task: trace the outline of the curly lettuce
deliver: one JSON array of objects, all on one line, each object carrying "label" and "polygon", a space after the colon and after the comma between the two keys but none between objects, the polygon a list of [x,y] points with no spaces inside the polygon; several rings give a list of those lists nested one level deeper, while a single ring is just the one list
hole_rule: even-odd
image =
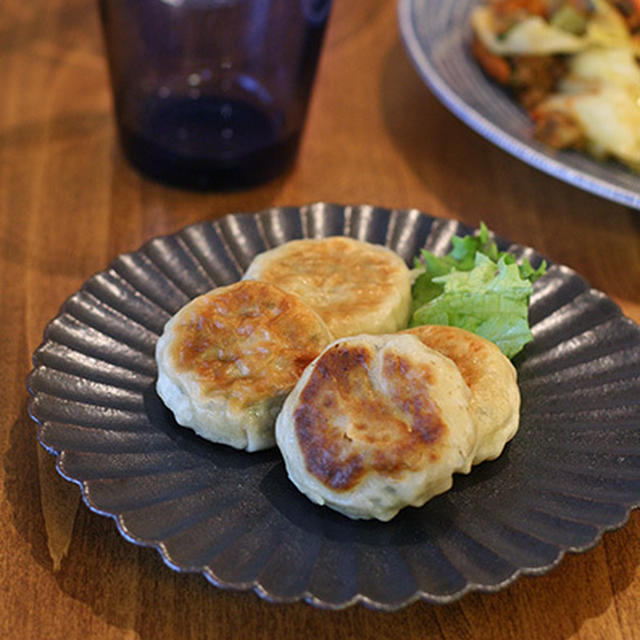
[{"label": "curly lettuce", "polygon": [[416,260],[414,271],[415,278],[412,290],[412,314],[409,326],[436,324],[460,327],[477,334],[495,343],[507,357],[512,358],[533,338],[528,321],[528,310],[533,282],[546,272],[545,261],[535,270],[526,258],[519,265],[512,254],[498,250],[497,245],[490,240],[488,228],[483,223],[476,235],[452,238],[453,247],[446,256],[436,256],[424,249]]}]

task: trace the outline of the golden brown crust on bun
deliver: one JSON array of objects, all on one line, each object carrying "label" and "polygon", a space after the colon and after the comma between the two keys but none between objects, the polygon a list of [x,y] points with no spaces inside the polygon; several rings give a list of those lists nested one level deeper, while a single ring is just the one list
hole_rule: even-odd
[{"label": "golden brown crust on bun", "polygon": [[180,310],[167,324],[156,350],[159,372],[158,391],[165,402],[174,412],[179,423],[192,428],[208,439],[252,450],[272,445],[275,414],[304,369],[331,339],[330,333],[320,318],[296,296],[285,292],[271,284],[253,281],[244,281],[225,287],[221,287],[195,299]]},{"label": "golden brown crust on bun", "polygon": [[478,432],[477,448],[472,463],[477,464],[485,460],[498,457],[506,444],[516,433],[519,421],[520,396],[515,368],[509,360],[495,344],[477,335],[462,329],[454,327],[433,325],[425,325],[410,329],[405,332],[418,338],[424,345],[441,353],[455,363],[472,394],[471,407],[471,414]]},{"label": "golden brown crust on bun", "polygon": [[393,332],[406,327],[410,308],[410,272],[403,260],[389,248],[346,237],[337,236],[321,239],[294,240],[258,255],[246,271],[244,278],[273,282],[285,290],[297,294],[320,315],[336,338],[363,333],[379,334]]},{"label": "golden brown crust on bun", "polygon": [[335,341],[307,368],[287,399],[276,423],[276,437],[292,482],[314,502],[327,505],[353,518],[391,519],[404,505],[418,506],[451,486],[453,472],[468,472],[475,445],[475,431],[469,413],[470,392],[454,364],[448,359],[423,345],[413,336],[396,334],[375,336],[363,335]]}]

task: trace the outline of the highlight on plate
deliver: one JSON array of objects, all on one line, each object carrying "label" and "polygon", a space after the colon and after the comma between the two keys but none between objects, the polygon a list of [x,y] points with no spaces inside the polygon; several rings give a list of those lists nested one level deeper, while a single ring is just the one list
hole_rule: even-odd
[{"label": "highlight on plate", "polygon": [[612,158],[637,171],[640,167],[640,69],[637,64],[640,53],[640,2],[636,0],[488,0],[472,12],[471,23],[473,34],[472,53],[489,76],[512,92],[534,121],[536,138],[556,149],[572,149],[586,152],[600,160]]},{"label": "highlight on plate", "polygon": [[411,270],[397,254],[384,247],[345,237],[295,240],[257,255],[239,283],[215,289],[189,302],[168,321],[155,349],[158,368],[157,392],[178,422],[208,440],[252,452],[276,445],[282,454],[290,481],[310,500],[354,518],[392,519],[405,506],[419,506],[452,486],[454,473],[469,473],[473,465],[498,457],[518,429],[520,401],[516,370],[510,360],[532,339],[526,318],[533,281],[545,273],[545,263],[534,269],[525,259],[518,265],[512,255],[499,251],[483,224],[477,234],[455,239],[448,255],[436,256],[424,249]]}]

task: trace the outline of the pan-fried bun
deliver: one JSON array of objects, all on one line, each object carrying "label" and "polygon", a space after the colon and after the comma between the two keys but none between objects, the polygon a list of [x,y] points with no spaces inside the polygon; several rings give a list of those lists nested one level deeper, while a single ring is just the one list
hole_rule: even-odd
[{"label": "pan-fried bun", "polygon": [[449,489],[455,472],[469,472],[475,444],[475,430],[469,412],[470,392],[456,367],[449,359],[426,347],[415,336],[396,334],[375,336],[363,335],[335,341],[307,368],[284,404],[276,423],[276,440],[284,458],[288,474],[295,485],[315,503],[326,505],[352,518],[374,518],[387,521],[406,505],[421,506],[432,497]]},{"label": "pan-fried bun", "polygon": [[505,445],[516,433],[519,423],[520,395],[517,383],[517,374],[513,365],[495,344],[479,336],[462,329],[446,326],[426,325],[410,329],[406,333],[416,336],[424,345],[441,353],[449,358],[456,364],[472,393],[471,412],[478,434],[477,447],[474,457],[473,464],[497,458],[501,453]]},{"label": "pan-fried bun", "polygon": [[296,296],[267,283],[246,281],[215,289],[191,301],[169,320],[157,344],[156,357],[158,368],[157,392],[180,424],[189,427],[208,440],[254,451],[275,445],[274,422],[282,403],[304,369],[333,338],[322,320]]},{"label": "pan-fried bun", "polygon": [[243,277],[270,282],[298,295],[320,315],[336,338],[363,333],[376,334],[395,332],[407,326],[411,301],[410,271],[402,259],[390,249],[351,238],[338,236],[321,239],[294,240],[256,256]]}]

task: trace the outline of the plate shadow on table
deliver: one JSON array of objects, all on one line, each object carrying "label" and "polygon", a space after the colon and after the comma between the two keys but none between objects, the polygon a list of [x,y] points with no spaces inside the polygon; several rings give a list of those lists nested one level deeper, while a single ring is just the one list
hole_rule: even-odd
[{"label": "plate shadow on table", "polygon": [[[52,562],[48,551],[44,521],[40,516],[35,522],[32,514],[41,512],[37,448],[39,444],[36,437],[36,427],[28,416],[25,401],[20,412],[20,416],[9,429],[9,445],[3,456],[3,468],[5,475],[3,490],[3,498],[10,507],[13,525],[22,538],[27,542],[34,560],[47,569],[52,569]],[[69,491],[78,491],[77,487],[69,485]],[[51,457],[51,468],[55,462]]]}]

